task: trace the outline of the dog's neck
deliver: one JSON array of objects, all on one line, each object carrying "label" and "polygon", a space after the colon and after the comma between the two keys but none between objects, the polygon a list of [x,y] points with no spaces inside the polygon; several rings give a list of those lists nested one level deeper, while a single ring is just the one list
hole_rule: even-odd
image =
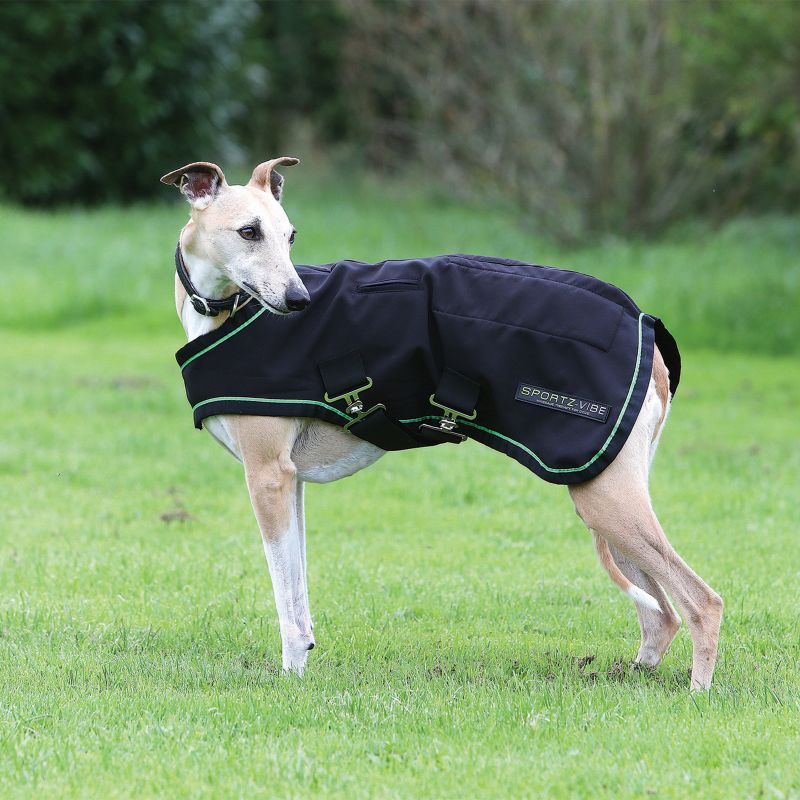
[{"label": "dog's neck", "polygon": [[[208,299],[223,299],[238,289],[218,271],[211,262],[186,250],[181,240],[184,263],[193,283],[200,295]],[[176,307],[189,341],[218,328],[231,314],[227,311],[222,311],[216,316],[206,316],[197,312],[188,298],[186,291],[176,273],[175,280]]]}]

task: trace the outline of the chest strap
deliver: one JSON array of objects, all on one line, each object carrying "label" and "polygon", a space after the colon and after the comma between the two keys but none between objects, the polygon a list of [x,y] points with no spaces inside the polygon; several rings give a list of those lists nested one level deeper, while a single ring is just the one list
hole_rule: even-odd
[{"label": "chest strap", "polygon": [[435,392],[429,399],[430,404],[445,412],[436,424],[424,423],[419,425],[418,432],[424,438],[431,438],[454,443],[460,443],[468,437],[458,430],[458,419],[474,420],[477,415],[476,407],[480,391],[480,385],[474,381],[451,369],[445,367]]},{"label": "chest strap", "polygon": [[373,380],[366,374],[361,353],[355,351],[318,365],[325,390],[324,401],[331,404],[341,401],[345,402],[345,412],[354,417],[343,428],[387,451],[400,450],[448,442],[459,443],[467,437],[456,430],[458,418],[474,419],[479,385],[454,371],[445,369],[436,391],[430,398],[430,402],[445,413],[436,425],[421,424],[416,431],[410,431],[390,416],[385,405],[379,402],[366,410],[361,394],[373,389]]},{"label": "chest strap", "polygon": [[400,424],[389,417],[384,404],[378,403],[365,410],[363,401],[360,395],[373,388],[373,381],[366,374],[361,355],[357,352],[352,352],[318,365],[325,390],[324,396],[325,402],[332,404],[343,400],[345,404],[345,412],[354,417],[343,427],[360,438],[388,451],[407,449],[420,446],[421,442],[410,435]]}]

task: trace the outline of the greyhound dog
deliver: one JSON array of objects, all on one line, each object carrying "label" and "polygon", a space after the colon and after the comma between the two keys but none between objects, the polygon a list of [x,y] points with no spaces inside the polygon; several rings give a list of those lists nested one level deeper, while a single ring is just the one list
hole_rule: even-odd
[{"label": "greyhound dog", "polygon": [[[634,664],[657,667],[680,627],[680,619],[667,594],[673,599],[689,627],[693,645],[691,688],[697,690],[709,689],[714,671],[723,601],[679,556],[667,539],[652,508],[648,486],[649,471],[670,406],[669,374],[661,353],[655,349],[648,391],[632,431],[616,458],[597,477],[568,487],[577,513],[591,532],[600,562],[614,582],[635,601],[641,632],[641,644]],[[228,185],[220,167],[207,161],[188,164],[161,177],[162,182],[178,186],[191,205],[190,218],[180,233],[179,247],[196,293],[190,298],[177,275],[175,285],[176,309],[190,341],[219,327],[237,307],[208,316],[208,305],[234,296],[257,302],[276,316],[302,312],[311,300],[294,267],[290,253],[296,232],[281,204],[284,178],[273,168],[297,163],[297,159],[281,157],[257,165],[247,185]],[[280,623],[283,670],[303,673],[309,651],[315,646],[307,589],[303,483],[326,483],[351,475],[377,461],[385,452],[339,427],[317,419],[238,415],[230,414],[206,418],[205,425],[215,439],[243,464],[248,491],[262,536]]]}]

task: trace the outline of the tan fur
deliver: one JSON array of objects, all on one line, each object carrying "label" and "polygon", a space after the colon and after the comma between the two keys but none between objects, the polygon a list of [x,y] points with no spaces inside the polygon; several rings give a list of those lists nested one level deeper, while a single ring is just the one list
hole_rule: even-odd
[{"label": "tan fur", "polygon": [[599,561],[606,571],[610,578],[620,589],[623,593],[628,593],[633,585],[622,572],[614,560],[610,552],[607,541],[595,531],[591,531]]},{"label": "tan fur", "polygon": [[655,598],[661,608],[658,612],[636,603],[636,609],[641,631],[641,644],[634,661],[635,664],[651,667],[656,667],[662,660],[681,625],[680,619],[661,586],[615,548],[609,544],[608,549],[615,563],[631,582]]},{"label": "tan fur", "polygon": [[659,349],[654,346],[652,373],[657,395],[662,407],[662,413],[653,435],[653,442],[657,441],[659,435],[665,421],[667,412],[669,405],[669,373]]},{"label": "tan fur", "polygon": [[248,185],[253,186],[263,191],[272,190],[272,174],[275,167],[280,165],[291,166],[298,163],[298,159],[291,157],[278,157],[259,164],[253,171]]},{"label": "tan fur", "polygon": [[[662,356],[658,348],[654,347],[652,370],[653,384],[662,409],[657,424],[653,426],[652,443],[657,442],[666,418],[669,396],[669,374]],[[610,551],[607,541],[595,531],[591,530],[598,559],[610,578],[623,592],[628,593],[633,584],[643,589],[645,588],[629,580],[621,570],[615,561]]]},{"label": "tan fur", "polygon": [[[180,239],[185,261],[194,261],[193,281],[201,296],[221,299],[243,288],[274,313],[288,313],[287,295],[309,297],[293,266],[290,253],[294,229],[279,201],[281,192],[255,182],[246,186],[228,185],[220,168],[208,162],[196,162],[166,175],[161,180],[178,186],[190,202],[190,219],[182,230]],[[256,171],[268,181],[273,163],[297,163],[297,159],[284,157],[261,164]],[[247,239],[241,234],[248,229],[254,234]]]},{"label": "tan fur", "polygon": [[[284,669],[302,673],[308,652],[315,644],[309,608],[306,578],[306,554],[302,486],[297,479],[297,470],[291,456],[299,425],[298,419],[233,416],[228,418],[245,468],[245,477],[252,505],[262,536],[270,564],[276,601],[284,604],[284,613],[280,616]],[[286,559],[287,548],[296,548],[297,558],[296,568],[287,570],[284,563],[277,571],[273,562],[276,557]]]},{"label": "tan fur", "polygon": [[[660,664],[681,625],[680,619],[661,586],[619,551],[609,545],[606,539],[596,531],[590,529],[600,563],[614,583],[624,592],[628,593],[631,586],[635,586],[646,592],[658,602],[661,611],[649,609],[637,603],[636,608],[641,630],[641,645],[634,663],[654,667]],[[653,385],[661,407],[658,423],[653,426],[651,441],[655,446],[662,431],[669,403],[669,374],[660,351],[655,347],[652,371]]]},{"label": "tan fur", "polygon": [[[723,605],[720,597],[691,570],[670,545],[652,509],[647,482],[650,443],[647,439],[647,426],[639,426],[638,422],[619,455],[600,475],[585,483],[568,487],[579,515],[590,529],[595,531],[652,580],[662,585],[672,595],[688,624],[693,642],[692,689],[706,689],[710,686],[716,660],[718,637]],[[667,625],[673,627],[668,614]]]},{"label": "tan fur", "polygon": [[187,300],[187,293],[178,277],[177,271],[174,278],[174,296],[178,317],[181,319],[185,300]]},{"label": "tan fur", "polygon": [[290,456],[298,427],[295,419],[262,417],[231,416],[230,423],[244,466],[246,480],[263,537],[268,541],[280,532],[286,530],[292,510],[291,505],[296,483],[297,470]]}]

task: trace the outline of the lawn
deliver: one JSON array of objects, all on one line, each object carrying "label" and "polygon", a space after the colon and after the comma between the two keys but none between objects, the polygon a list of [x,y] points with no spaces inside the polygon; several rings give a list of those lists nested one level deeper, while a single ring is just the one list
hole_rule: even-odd
[{"label": "lawn", "polygon": [[709,694],[689,695],[690,640],[684,628],[657,673],[634,672],[626,666],[639,645],[635,609],[604,575],[564,489],[543,483],[510,460],[476,444],[394,454],[345,482],[308,489],[309,581],[317,642],[304,678],[281,675],[277,619],[258,533],[238,465],[204,434],[194,431],[173,354],[183,339],[172,305],[171,251],[185,211],[180,205],[48,215],[0,208],[4,288],[14,302],[0,317],[0,797],[671,797],[800,797],[800,545],[796,526],[800,510],[800,369],[797,361],[800,234],[791,220],[744,221],[718,231],[686,230],[654,245],[614,241],[570,252],[533,236],[501,212],[486,212],[365,185],[349,196],[326,184],[303,189],[286,204],[299,230],[297,261],[479,251],[574,267],[615,281],[673,328],[684,346],[685,371],[653,473],[654,502],[673,545],[726,600],[718,672]]}]

